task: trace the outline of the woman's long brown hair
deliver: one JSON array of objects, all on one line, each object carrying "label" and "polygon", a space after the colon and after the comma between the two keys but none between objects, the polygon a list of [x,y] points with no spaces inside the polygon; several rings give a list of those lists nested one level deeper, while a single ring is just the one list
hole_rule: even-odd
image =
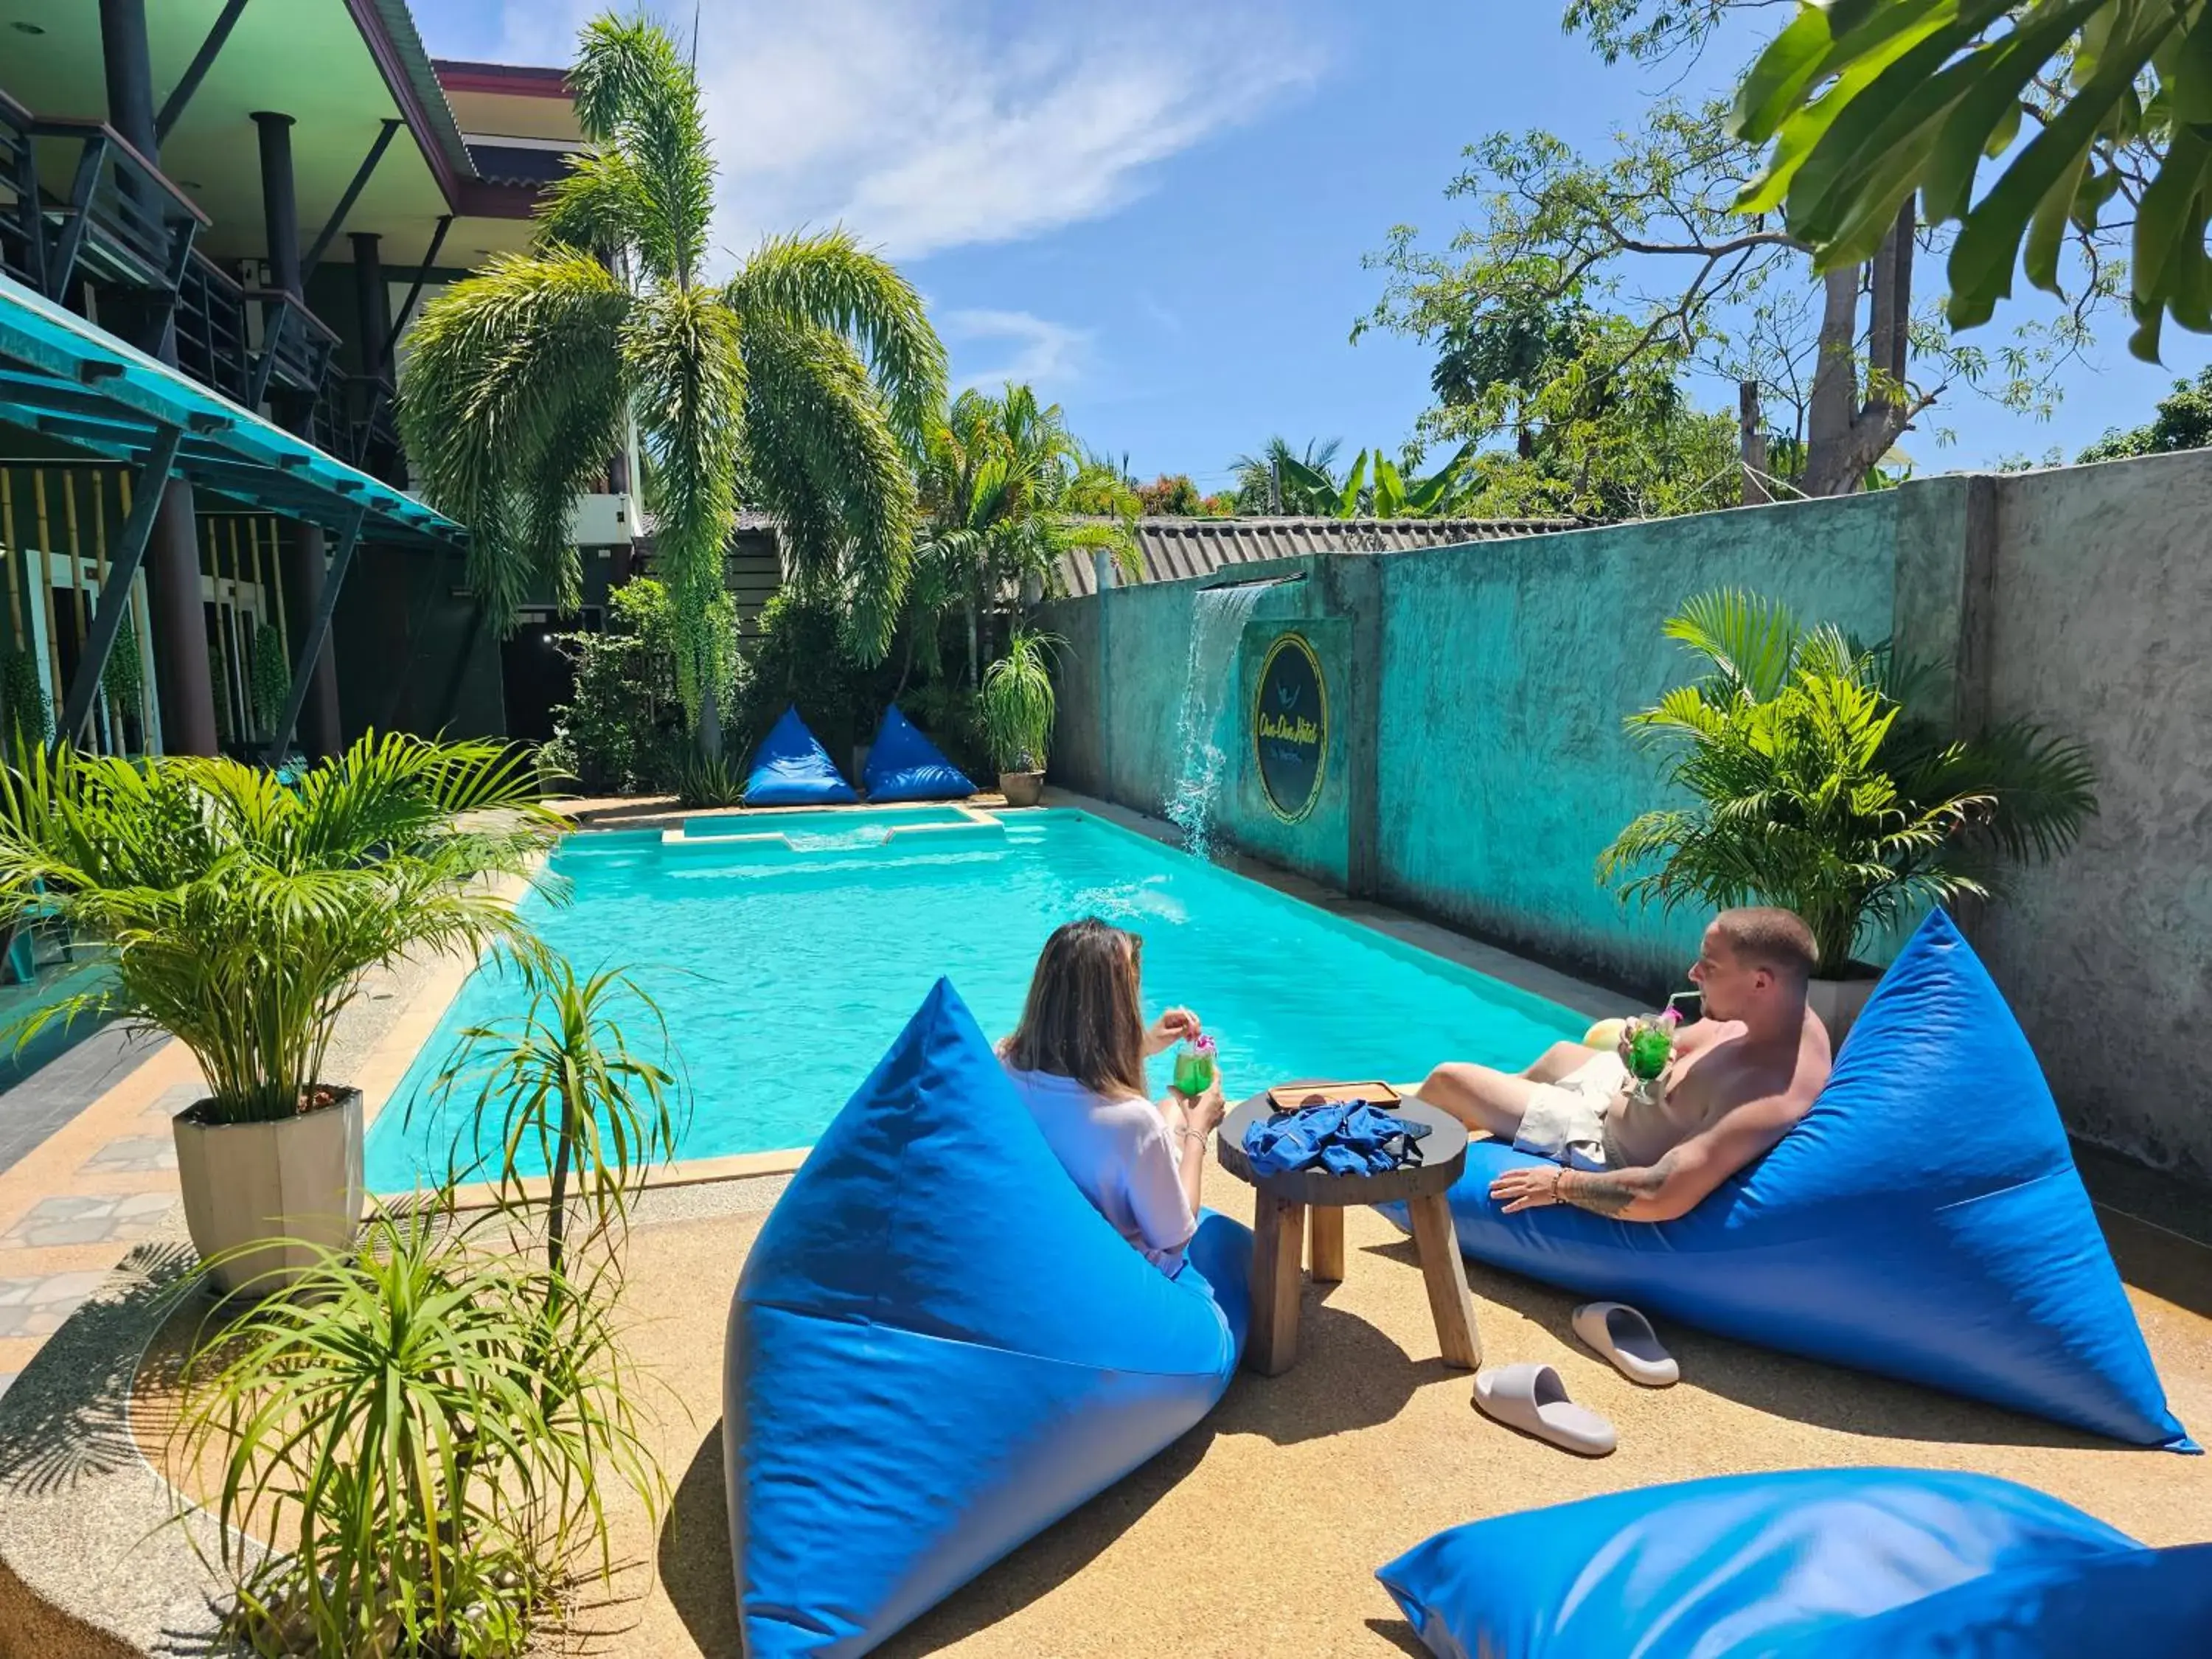
[{"label": "woman's long brown hair", "polygon": [[1093,916],[1060,926],[1051,936],[1039,956],[1020,1024],[1004,1046],[1005,1060],[1016,1069],[1068,1076],[1101,1095],[1143,1097],[1146,1092],[1140,989],[1141,939]]}]

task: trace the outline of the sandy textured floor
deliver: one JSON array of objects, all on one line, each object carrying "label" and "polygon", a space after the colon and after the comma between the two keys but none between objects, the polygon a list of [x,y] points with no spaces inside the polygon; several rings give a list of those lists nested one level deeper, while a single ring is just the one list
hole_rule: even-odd
[{"label": "sandy textured floor", "polygon": [[[1977,1469],[2026,1481],[2072,1501],[2152,1544],[2212,1537],[2212,1460],[2121,1449],[2038,1421],[1679,1330],[1668,1330],[1686,1379],[1671,1391],[1638,1390],[1581,1348],[1568,1331],[1571,1297],[1470,1266],[1486,1360],[1549,1360],[1577,1397],[1613,1418],[1622,1444],[1610,1459],[1585,1462],[1504,1430],[1472,1410],[1468,1376],[1443,1369],[1411,1247],[1376,1215],[1350,1213],[1348,1279],[1322,1293],[1308,1285],[1300,1363],[1280,1379],[1240,1378],[1210,1420],[1145,1468],[989,1571],[881,1650],[890,1655],[1006,1656],[1006,1659],[1419,1653],[1419,1646],[1371,1575],[1374,1567],[1436,1529],[1471,1518],[1614,1490],[1735,1470],[1887,1463]],[[637,1349],[692,1413],[667,1405],[659,1444],[678,1499],[657,1531],[633,1510],[622,1515],[622,1553],[658,1570],[649,1590],[641,1565],[623,1573],[619,1596],[587,1612],[586,1650],[635,1659],[738,1658],[722,1495],[718,1388],[726,1300],[759,1218],[746,1214],[644,1224],[632,1237]],[[2113,1244],[2176,1412],[2201,1432],[2212,1426],[2212,1254],[2124,1220],[2112,1220]],[[1249,1219],[1249,1193],[1212,1171],[1209,1198]]]}]

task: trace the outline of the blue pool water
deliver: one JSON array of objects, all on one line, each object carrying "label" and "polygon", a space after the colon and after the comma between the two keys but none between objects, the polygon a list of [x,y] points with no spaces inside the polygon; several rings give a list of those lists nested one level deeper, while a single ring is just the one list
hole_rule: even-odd
[{"label": "blue pool water", "polygon": [[[1232,1100],[1271,1083],[1304,1077],[1407,1079],[1448,1058],[1521,1066],[1553,1041],[1580,1036],[1584,1018],[1078,811],[1042,811],[1007,815],[1001,828],[842,843],[830,825],[820,846],[798,855],[781,843],[664,846],[654,832],[577,835],[562,846],[553,866],[570,887],[567,903],[525,901],[544,936],[581,969],[628,965],[661,1005],[692,1098],[680,1155],[697,1158],[810,1144],[867,1073],[940,974],[947,975],[994,1039],[1012,1029],[1042,942],[1059,923],[1093,913],[1142,933],[1148,1012],[1175,1003],[1193,1007],[1218,1039],[1224,1083]],[[468,981],[368,1136],[368,1173],[372,1191],[403,1190],[447,1169],[459,1116],[432,1102],[430,1088],[461,1027],[520,1011],[516,987],[496,971],[478,971]],[[1155,1087],[1167,1085],[1165,1059],[1155,1062]]]}]

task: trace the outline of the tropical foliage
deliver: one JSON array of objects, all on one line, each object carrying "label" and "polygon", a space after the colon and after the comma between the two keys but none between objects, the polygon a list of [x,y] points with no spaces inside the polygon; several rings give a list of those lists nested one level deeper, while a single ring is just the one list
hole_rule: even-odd
[{"label": "tropical foliage", "polygon": [[[668,1034],[655,1004],[623,973],[580,975],[564,960],[529,952],[502,965],[523,976],[529,1000],[520,1016],[464,1029],[433,1096],[434,1109],[462,1114],[449,1181],[410,1212],[387,1212],[370,1221],[356,1255],[325,1254],[285,1297],[262,1301],[234,1322],[204,1327],[185,1373],[177,1465],[216,1468],[217,1556],[238,1591],[232,1626],[261,1653],[331,1659],[408,1653],[454,1659],[519,1659],[578,1577],[611,1575],[607,1496],[627,1488],[654,1517],[668,1503],[668,1486],[643,1439],[642,1380],[625,1354],[616,1328],[630,1203],[651,1168],[673,1156],[680,1121],[677,1079],[661,1064]],[[471,1220],[453,1212],[453,1181],[483,1180],[493,1201]],[[289,1552],[264,1553],[251,1537],[297,1540]],[[624,1023],[653,1039],[639,1048]]]},{"label": "tropical foliage", "polygon": [[20,756],[30,747],[47,742],[52,735],[53,709],[35,657],[25,649],[11,646],[0,653],[0,714],[7,722],[5,738],[9,754]]},{"label": "tropical foliage", "polygon": [[2080,454],[2080,461],[2091,462],[2212,447],[2212,368],[2201,371],[2194,382],[2177,380],[2170,395],[2156,403],[2153,421],[2135,428],[2112,428]]},{"label": "tropical foliage", "polygon": [[[675,789],[694,755],[678,685],[678,630],[666,587],[655,578],[639,576],[609,592],[604,629],[556,635],[556,643],[572,662],[573,681],[569,701],[554,710],[555,736],[541,753],[541,765],[550,775],[574,779],[589,793],[650,793]],[[723,635],[711,655],[726,675],[715,690],[718,708],[740,708],[746,670],[737,647],[735,605],[726,592],[713,606],[708,622]]]},{"label": "tropical foliage", "polygon": [[1340,441],[1307,445],[1304,456],[1292,454],[1285,440],[1272,438],[1259,457],[1241,456],[1234,465],[1238,482],[1237,510],[1265,513],[1274,501],[1285,514],[1341,518],[1437,517],[1456,513],[1464,507],[1474,446],[1467,444],[1427,477],[1411,477],[1380,447],[1361,451],[1340,477],[1333,466]]},{"label": "tropical foliage", "polygon": [[1050,672],[1052,651],[1061,643],[1055,635],[1018,629],[1012,635],[1006,655],[992,664],[984,674],[977,701],[978,714],[994,763],[1002,771],[1017,772],[1042,769],[1056,714],[1056,699]]},{"label": "tropical foliage", "polygon": [[319,1084],[337,1018],[368,971],[412,952],[527,944],[529,931],[484,878],[521,873],[557,833],[560,822],[538,802],[533,770],[501,743],[437,744],[398,734],[370,734],[287,786],[269,772],[226,759],[169,756],[137,763],[62,748],[33,750],[0,775],[0,924],[58,921],[80,939],[106,941],[113,970],[106,981],[33,1012],[15,1028],[25,1042],[49,1022],[102,1013],[170,1032],[191,1051],[210,1091],[204,1114],[221,1123],[280,1120],[301,1111]]},{"label": "tropical foliage", "polygon": [[248,654],[248,684],[252,712],[257,734],[273,734],[281,717],[290,690],[291,671],[284,658],[283,635],[273,625],[264,623],[257,627],[251,638]]},{"label": "tropical foliage", "polygon": [[[1817,274],[1801,239],[1772,216],[1745,220],[1735,206],[1759,161],[1753,148],[1726,132],[1723,106],[1663,100],[1601,153],[1585,154],[1549,132],[1492,133],[1473,146],[1447,197],[1469,204],[1468,220],[1441,250],[1405,225],[1370,262],[1386,274],[1384,297],[1363,325],[1405,333],[1436,347],[1437,408],[1422,420],[1424,439],[1511,439],[1516,453],[1576,496],[1595,497],[1604,516],[1625,516],[1616,501],[1679,512],[1787,494],[1832,495],[1856,489],[1906,431],[1954,387],[1966,387],[2016,409],[2046,409],[2052,363],[2083,338],[2078,318],[2023,333],[1994,351],[1962,347],[1914,309],[1916,226],[1898,214],[1865,263]],[[1737,416],[1692,410],[1680,386],[1692,371],[1736,384]],[[1643,459],[1655,435],[1686,468],[1655,479]],[[1741,467],[1707,467],[1730,425],[1741,428]],[[1777,469],[1784,454],[1798,458],[1794,474]]]},{"label": "tropical foliage", "polygon": [[657,571],[667,586],[676,624],[678,685],[708,753],[717,752],[729,633],[716,618],[724,594],[723,556],[742,501],[774,514],[794,580],[846,596],[856,652],[872,661],[888,651],[910,575],[916,509],[908,454],[921,450],[945,391],[945,355],[915,290],[896,270],[841,231],[769,239],[719,283],[705,271],[715,175],[696,80],[678,46],[654,24],[604,17],[586,27],[568,81],[580,126],[596,148],[552,187],[532,252],[499,257],[424,307],[399,400],[406,444],[434,500],[471,526],[471,583],[501,627],[536,583],[572,598],[576,569],[566,529],[571,504],[599,480],[633,424],[642,443]]},{"label": "tropical foliage", "polygon": [[[2094,265],[2112,234],[2133,223],[2126,268],[2136,356],[2155,362],[2165,318],[2197,332],[2212,331],[2212,262],[2205,246],[2212,197],[2203,185],[2212,158],[2212,18],[2201,1],[2081,0],[2072,4],[1910,0],[1841,0],[1826,6],[1802,5],[1745,76],[1731,115],[1734,131],[1749,143],[1771,146],[1764,172],[1746,185],[1738,205],[1748,214],[1780,210],[1792,234],[1813,246],[1823,270],[1863,261],[1915,195],[1927,220],[1960,225],[1948,257],[1948,319],[1956,328],[1984,323],[2011,293],[2016,265],[2035,287],[2062,294],[2062,255],[2070,242]],[[1992,162],[1996,180],[1977,197],[1984,162]]]},{"label": "tropical foliage", "polygon": [[2085,749],[2022,720],[1954,735],[1914,702],[1931,687],[1931,671],[1898,662],[1886,647],[1862,647],[1832,626],[1802,627],[1784,605],[1739,592],[1717,591],[1691,599],[1662,630],[1699,659],[1700,673],[1628,720],[1630,732],[1662,757],[1662,779],[1688,801],[1643,814],[1627,826],[1600,859],[1599,877],[1631,899],[1708,908],[1763,902],[1793,908],[1812,927],[1823,963],[1838,973],[1868,932],[1893,928],[1925,908],[1998,891],[2004,860],[2051,858],[2071,844],[2095,809],[2094,770]]},{"label": "tropical foliage", "polygon": [[[655,1056],[670,1053],[667,1028],[658,1006],[629,974],[609,969],[583,976],[563,957],[523,959],[506,965],[521,979],[527,1000],[520,1014],[462,1029],[434,1093],[441,1115],[465,1102],[450,1163],[449,1181],[489,1180],[508,1213],[529,1213],[538,1204],[526,1178],[541,1171],[549,1176],[543,1207],[548,1273],[556,1279],[569,1266],[572,1244],[619,1243],[627,1226],[629,1200],[646,1173],[673,1158],[680,1127],[676,1078]],[[626,1021],[653,1038],[641,1048],[625,1031]]]},{"label": "tropical foliage", "polygon": [[1077,497],[1097,493],[1097,483],[1083,475],[1097,464],[1085,461],[1058,404],[1042,404],[1027,385],[1009,383],[996,395],[974,388],[962,392],[932,432],[921,472],[921,492],[928,519],[915,550],[914,580],[906,620],[906,652],[933,675],[939,672],[940,619],[955,608],[963,613],[967,631],[967,678],[972,686],[981,669],[979,621],[988,611],[1027,590],[1042,594],[1056,591],[1064,556],[1101,548],[1126,561],[1134,551],[1126,520],[1084,513]]},{"label": "tropical foliage", "polygon": [[[237,1592],[232,1626],[258,1654],[330,1659],[413,1653],[449,1659],[517,1659],[577,1573],[612,1574],[605,1505],[611,1490],[629,1488],[655,1514],[666,1504],[666,1483],[641,1437],[640,1381],[616,1337],[606,1265],[581,1275],[508,1252],[496,1211],[470,1228],[430,1206],[372,1217],[355,1253],[325,1253],[284,1296],[263,1299],[228,1325],[204,1327],[185,1371],[173,1467],[215,1468],[216,1558]],[[264,1551],[256,1537],[295,1540],[289,1550]]]}]

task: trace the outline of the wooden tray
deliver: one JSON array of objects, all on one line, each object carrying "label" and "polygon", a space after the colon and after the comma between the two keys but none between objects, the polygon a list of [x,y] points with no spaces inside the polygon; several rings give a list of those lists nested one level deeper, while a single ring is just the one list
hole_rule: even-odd
[{"label": "wooden tray", "polygon": [[1291,1111],[1305,1105],[1332,1104],[1360,1099],[1382,1108],[1396,1104],[1401,1098],[1396,1091],[1385,1082],[1360,1083],[1333,1083],[1290,1084],[1273,1086],[1266,1091],[1270,1108],[1276,1112]]}]

